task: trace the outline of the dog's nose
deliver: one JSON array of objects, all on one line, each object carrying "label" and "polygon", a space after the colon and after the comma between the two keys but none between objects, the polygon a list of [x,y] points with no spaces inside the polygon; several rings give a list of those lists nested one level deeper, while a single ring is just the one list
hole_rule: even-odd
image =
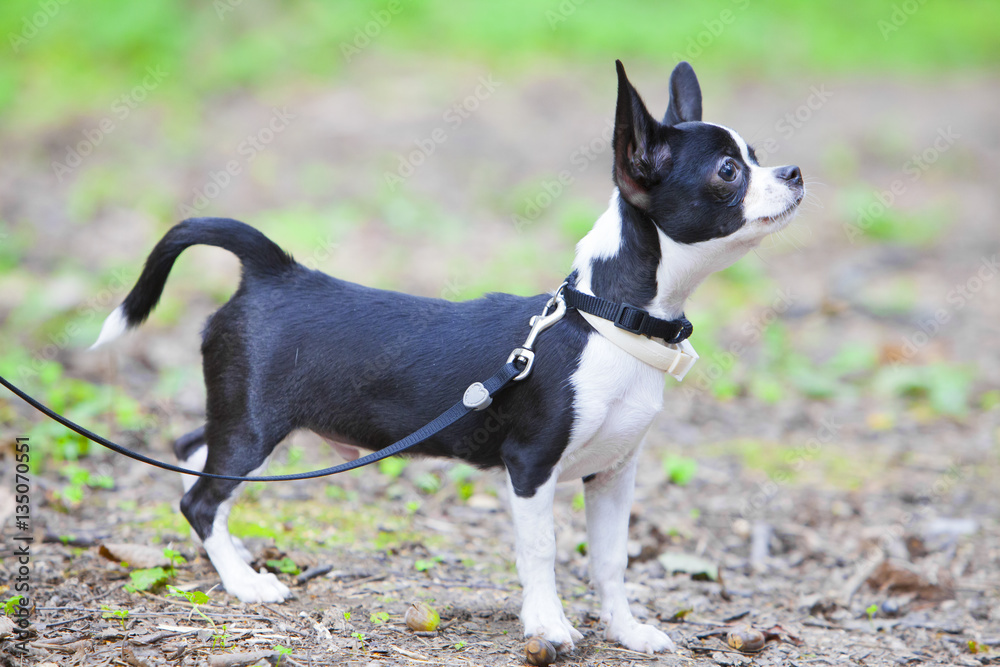
[{"label": "dog's nose", "polygon": [[781,167],[776,170],[776,177],[789,182],[789,184],[798,185],[802,185],[802,178],[800,170],[797,166],[791,165]]}]

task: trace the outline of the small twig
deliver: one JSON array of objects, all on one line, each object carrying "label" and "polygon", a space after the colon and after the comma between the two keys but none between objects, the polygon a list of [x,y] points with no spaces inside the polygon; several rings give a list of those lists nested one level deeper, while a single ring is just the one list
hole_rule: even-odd
[{"label": "small twig", "polygon": [[67,654],[74,654],[81,648],[92,646],[90,640],[80,640],[70,644],[66,644],[62,645],[49,642],[32,642],[31,645],[35,647],[55,652]]},{"label": "small twig", "polygon": [[774,530],[772,525],[766,522],[760,521],[755,521],[752,530],[752,536],[750,554],[750,564],[753,571],[760,572],[767,570],[767,563],[769,556],[769,546]]},{"label": "small twig", "polygon": [[701,640],[712,637],[720,637],[726,635],[732,627],[730,626],[718,626],[714,629],[700,632],[695,634],[693,638]]},{"label": "small twig", "polygon": [[75,536],[77,535],[67,536],[59,535],[50,531],[46,531],[43,540],[44,543],[55,544],[60,544],[64,546],[81,547],[93,547],[110,536],[110,533],[99,533],[89,536]]},{"label": "small twig", "polygon": [[330,572],[335,567],[331,564],[311,567],[300,573],[296,578],[296,585],[303,585],[312,579],[322,576]]},{"label": "small twig", "polygon": [[89,616],[82,616],[70,619],[61,621],[57,621],[49,623],[44,623],[46,628],[52,628],[73,623],[84,620],[88,620]]},{"label": "small twig", "polygon": [[265,609],[277,616],[279,616],[290,622],[295,622],[298,620],[279,610],[274,608],[268,604],[262,604],[261,606]]},{"label": "small twig", "polygon": [[[218,607],[221,611],[208,613],[207,615],[228,620],[232,619],[251,620],[273,623],[275,619],[259,614],[232,614],[225,611],[226,607]],[[153,618],[161,616],[186,616],[190,614],[190,610],[185,611],[129,612],[129,618]],[[98,609],[61,607],[57,608],[53,607],[39,607],[36,611],[73,611],[94,614],[104,614],[106,610]],[[171,600],[165,600],[172,603],[177,601]]]},{"label": "small twig", "polygon": [[750,614],[750,610],[748,609],[736,613],[722,619],[722,623],[731,623],[741,619],[745,617]]},{"label": "small twig", "polygon": [[349,582],[344,584],[344,588],[352,588],[362,584],[372,583],[386,579],[388,575],[382,574],[376,574]]},{"label": "small twig", "polygon": [[[256,635],[263,635],[287,638],[287,635],[274,634],[271,629],[261,628],[240,628],[227,628],[227,632],[232,633],[250,633]],[[195,632],[199,632],[203,630],[212,628],[188,626],[172,626],[159,623],[156,627],[162,630],[185,634]]]},{"label": "small twig", "polygon": [[390,644],[390,648],[395,651],[405,656],[415,659],[423,661],[429,661],[430,658],[421,654],[410,651],[402,648],[395,645]]},{"label": "small twig", "polygon": [[728,646],[696,645],[689,643],[686,646],[687,649],[697,653],[711,653],[718,652],[738,655],[746,657],[759,655],[763,649],[755,653],[746,653],[728,648]]},{"label": "small twig", "polygon": [[181,598],[168,598],[145,591],[137,590],[136,592],[142,595],[173,606],[210,608],[225,609],[229,607],[224,604],[213,604],[210,602],[203,604],[196,605],[188,600]]},{"label": "small twig", "polygon": [[880,566],[882,561],[871,560],[866,563],[864,567],[859,568],[857,572],[848,580],[836,601],[844,608],[849,608],[852,598],[863,583],[868,580],[875,571]]},{"label": "small twig", "polygon": [[651,661],[654,660],[658,660],[657,656],[618,647],[602,646],[600,651],[608,651],[628,654],[638,659]]},{"label": "small twig", "polygon": [[147,646],[160,641],[178,636],[178,633],[170,631],[164,631],[157,633],[155,633],[131,639],[132,643],[141,646]]},{"label": "small twig", "polygon": [[209,656],[208,663],[210,667],[243,667],[265,659],[270,661],[281,654],[272,650],[264,650],[255,652],[218,654]]},{"label": "small twig", "polygon": [[710,627],[715,628],[726,626],[727,624],[723,622],[707,620],[702,620],[692,619],[688,617],[688,618],[683,619],[682,623],[686,625],[694,625]]},{"label": "small twig", "polygon": [[110,595],[124,586],[125,584],[124,582],[120,582],[115,585],[111,586],[106,590],[102,593],[91,598],[83,602],[83,604],[90,604],[101,600]]}]

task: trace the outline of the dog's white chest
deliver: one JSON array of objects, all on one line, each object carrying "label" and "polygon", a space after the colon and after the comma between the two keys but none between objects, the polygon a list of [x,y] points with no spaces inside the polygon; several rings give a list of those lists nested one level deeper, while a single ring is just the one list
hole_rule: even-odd
[{"label": "dog's white chest", "polygon": [[575,417],[569,444],[558,464],[560,481],[578,478],[605,470],[620,462],[638,446],[655,416],[663,407],[664,373],[636,359],[598,334],[592,334],[583,352],[579,366],[571,379],[575,392]]}]

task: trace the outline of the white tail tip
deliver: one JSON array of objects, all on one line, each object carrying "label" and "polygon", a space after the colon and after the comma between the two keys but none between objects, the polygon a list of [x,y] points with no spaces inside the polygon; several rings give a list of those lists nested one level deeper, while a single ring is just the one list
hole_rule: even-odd
[{"label": "white tail tip", "polygon": [[119,305],[106,319],[102,327],[101,331],[97,340],[89,349],[93,350],[106,343],[113,341],[122,335],[128,329],[128,324],[123,311],[123,306]]}]

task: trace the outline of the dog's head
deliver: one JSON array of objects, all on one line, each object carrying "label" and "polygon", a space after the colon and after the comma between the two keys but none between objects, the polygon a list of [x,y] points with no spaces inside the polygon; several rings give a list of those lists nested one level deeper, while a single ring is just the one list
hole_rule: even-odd
[{"label": "dog's head", "polygon": [[801,172],[796,166],[766,167],[759,165],[752,148],[734,131],[723,126],[702,122],[702,98],[699,83],[691,66],[685,62],[678,64],[671,75],[669,105],[662,122],[652,117],[635,89],[628,80],[621,62],[617,61],[618,89],[614,141],[614,176],[622,201],[653,221],[662,233],[677,244],[697,244],[719,239],[726,245],[753,246],[768,234],[785,227],[805,195]]}]

